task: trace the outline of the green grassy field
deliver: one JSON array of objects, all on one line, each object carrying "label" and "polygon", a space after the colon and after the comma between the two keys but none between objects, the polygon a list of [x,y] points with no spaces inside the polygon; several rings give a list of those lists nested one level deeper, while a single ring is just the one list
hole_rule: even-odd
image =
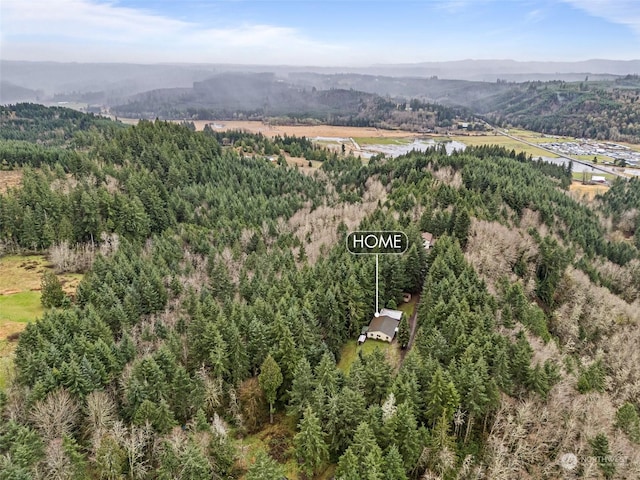
[{"label": "green grassy field", "polygon": [[[33,256],[9,256],[0,258],[0,389],[4,388],[6,379],[13,367],[12,354],[17,343],[15,339],[28,323],[33,321],[45,312],[40,301],[41,295],[40,291],[42,274],[51,267],[46,258],[40,254]],[[67,293],[72,293],[82,278],[81,274],[65,274],[58,277]]]},{"label": "green grassy field", "polygon": [[510,150],[514,150],[518,153],[523,152],[528,155],[531,155],[535,158],[542,156],[549,157],[558,157],[558,155],[552,153],[530,145],[526,144],[505,136],[492,134],[490,135],[481,135],[457,136],[447,137],[451,140],[457,141],[469,146],[492,145],[497,145],[502,146]]},{"label": "green grassy field", "polygon": [[[592,163],[593,163],[594,156],[592,155],[572,155],[572,157]],[[615,159],[611,157],[603,155],[597,155],[598,160],[597,164],[601,164],[606,161],[613,162]]]},{"label": "green grassy field", "polygon": [[0,327],[7,322],[29,322],[42,315],[44,311],[40,302],[40,292],[28,291],[24,291],[14,294],[0,296]]},{"label": "green grassy field", "polygon": [[397,368],[399,364],[400,358],[399,348],[396,343],[390,344],[386,342],[369,338],[360,346],[357,345],[357,340],[351,340],[342,348],[341,353],[340,360],[337,366],[343,373],[347,375],[360,350],[365,355],[371,354],[375,350],[380,349],[384,352],[388,362],[392,367]]},{"label": "green grassy field", "polygon": [[417,297],[414,295],[410,301],[406,303],[402,303],[398,308],[400,310],[404,312],[408,319],[412,316],[415,310],[416,305]]},{"label": "green grassy field", "polygon": [[570,137],[553,137],[537,132],[522,129],[514,128],[510,128],[507,133],[525,140],[532,143],[556,143],[573,142],[577,140]]},{"label": "green grassy field", "polygon": [[[592,175],[603,176],[607,181],[611,182],[617,178],[615,175],[599,171],[594,173],[588,172],[586,174],[586,181],[590,181]],[[572,179],[582,181],[583,179],[583,172],[572,172]]]},{"label": "green grassy field", "polygon": [[380,137],[354,137],[352,138],[360,145],[401,145],[408,144],[413,142],[413,138],[402,138]]}]

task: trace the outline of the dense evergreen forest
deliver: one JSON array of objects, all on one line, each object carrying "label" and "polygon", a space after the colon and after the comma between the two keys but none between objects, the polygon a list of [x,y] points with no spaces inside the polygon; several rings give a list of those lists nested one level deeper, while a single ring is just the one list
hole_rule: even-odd
[{"label": "dense evergreen forest", "polygon": [[[0,151],[1,169],[22,169],[22,184],[0,195],[0,253],[46,252],[57,267],[85,274],[74,296],[59,295],[43,281],[44,316],[26,327],[15,350],[15,378],[0,395],[0,479],[121,479],[246,479],[317,478],[396,480],[415,478],[557,478],[566,473],[561,454],[575,452],[580,459],[575,478],[637,478],[640,473],[640,380],[637,323],[640,319],[640,182],[618,182],[592,206],[568,195],[571,171],[496,147],[479,147],[448,155],[443,147],[391,159],[375,156],[369,163],[317,149],[306,139],[264,137],[237,132],[222,134],[159,121],[144,121],[129,127],[64,110],[22,106],[6,108]],[[392,307],[401,304],[404,291],[420,296],[414,335],[407,351],[395,345],[355,355],[347,367],[345,349],[370,321],[375,307],[375,258],[351,255],[345,250],[344,235],[355,229],[406,231],[411,245],[405,255],[380,257],[380,303]],[[321,168],[288,167],[284,154],[295,150],[323,161]],[[424,250],[420,233],[428,230],[437,238],[433,249]],[[66,133],[56,143],[36,142],[62,130]],[[26,129],[11,123],[18,110]],[[250,449],[258,438],[267,438],[256,451]],[[91,261],[75,261],[87,251]]]}]

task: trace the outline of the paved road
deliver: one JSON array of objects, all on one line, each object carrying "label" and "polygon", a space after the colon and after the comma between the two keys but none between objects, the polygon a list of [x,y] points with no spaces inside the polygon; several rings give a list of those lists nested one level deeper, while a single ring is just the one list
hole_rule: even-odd
[{"label": "paved road", "polygon": [[530,142],[528,141],[510,134],[491,125],[485,121],[483,121],[486,125],[494,130],[497,134],[502,135],[517,141],[540,149],[555,155],[559,155],[559,158],[566,159],[590,167],[595,170],[597,170],[623,178],[628,179],[629,177],[606,167],[602,167],[589,162],[565,155],[560,155],[556,152],[539,144]]}]

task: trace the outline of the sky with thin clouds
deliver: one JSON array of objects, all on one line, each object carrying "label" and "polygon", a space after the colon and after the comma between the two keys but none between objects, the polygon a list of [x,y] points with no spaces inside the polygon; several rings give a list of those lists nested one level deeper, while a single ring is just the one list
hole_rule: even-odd
[{"label": "sky with thin clouds", "polygon": [[215,63],[359,66],[383,63],[408,63],[471,59],[503,59],[551,61],[577,61],[598,58],[627,60],[640,58],[640,0],[292,0],[0,0],[0,60],[157,63]]}]

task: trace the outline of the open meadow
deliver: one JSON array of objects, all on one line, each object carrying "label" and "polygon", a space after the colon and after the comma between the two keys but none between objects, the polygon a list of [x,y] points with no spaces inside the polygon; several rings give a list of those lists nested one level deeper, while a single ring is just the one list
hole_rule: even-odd
[{"label": "open meadow", "polygon": [[[4,387],[6,373],[11,367],[10,357],[17,343],[17,339],[28,323],[33,321],[44,313],[40,300],[41,280],[43,273],[52,267],[47,259],[41,255],[32,256],[8,256],[0,258],[0,390]],[[73,295],[82,277],[80,274],[63,274],[58,277],[66,294]]]}]

